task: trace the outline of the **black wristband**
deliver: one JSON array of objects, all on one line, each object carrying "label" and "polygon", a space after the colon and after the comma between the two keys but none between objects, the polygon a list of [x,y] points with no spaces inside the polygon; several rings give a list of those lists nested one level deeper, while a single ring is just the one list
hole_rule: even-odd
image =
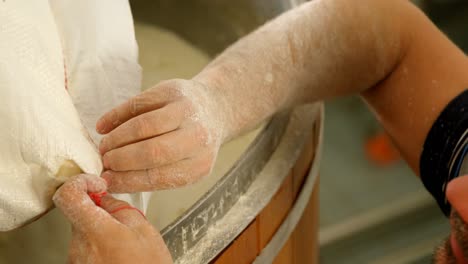
[{"label": "black wristband", "polygon": [[459,155],[454,154],[458,152],[464,155],[466,145],[460,144],[460,142],[464,142],[465,133],[468,128],[468,90],[466,90],[450,102],[443,111],[433,125],[425,141],[420,161],[420,172],[422,181],[427,190],[431,193],[436,200],[445,215],[449,216],[451,207],[446,199],[445,192],[446,186],[449,181],[458,176],[458,170],[452,168],[460,168],[459,163],[463,161],[463,157]]}]

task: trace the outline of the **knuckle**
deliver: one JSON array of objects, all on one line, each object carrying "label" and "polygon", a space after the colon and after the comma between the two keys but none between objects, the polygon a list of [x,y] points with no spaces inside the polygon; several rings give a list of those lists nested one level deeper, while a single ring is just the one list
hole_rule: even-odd
[{"label": "knuckle", "polygon": [[137,96],[130,99],[129,104],[130,108],[130,112],[132,115],[136,115],[139,111],[141,106],[140,100],[141,101],[139,98],[141,97],[139,96]]},{"label": "knuckle", "polygon": [[103,157],[104,162],[106,166],[107,167],[112,170],[118,170],[116,164],[119,164],[118,160],[119,154],[118,155],[118,150],[112,150],[114,151],[107,152]]},{"label": "knuckle", "polygon": [[154,144],[154,145],[150,147],[149,152],[148,150],[150,159],[152,165],[158,165],[162,159],[160,158],[164,156],[162,148],[157,144]]},{"label": "knuckle", "polygon": [[113,108],[115,109],[112,109],[107,120],[114,126],[120,125],[120,117],[117,109]]},{"label": "knuckle", "polygon": [[157,187],[158,183],[158,179],[160,175],[160,173],[159,169],[155,168],[148,170],[146,170],[146,182],[148,186],[152,189],[156,187]]},{"label": "knuckle", "polygon": [[100,144],[103,149],[108,150],[113,149],[114,147],[114,136],[115,132],[113,130],[112,132],[107,135],[108,136],[103,137]]},{"label": "knuckle", "polygon": [[156,177],[156,181],[154,183],[154,187],[161,189],[169,189],[181,187],[187,185],[192,181],[188,172],[188,170],[182,169],[175,164],[165,168],[159,171]]},{"label": "knuckle", "polygon": [[132,130],[134,131],[136,137],[140,138],[149,136],[151,133],[149,123],[147,119],[145,117],[141,116],[140,116],[133,121],[133,126]]},{"label": "knuckle", "polygon": [[135,116],[143,112],[144,112],[147,107],[152,105],[152,101],[151,96],[147,96],[147,94],[146,93],[142,93],[134,97],[129,100],[130,113],[134,116]]},{"label": "knuckle", "polygon": [[177,148],[169,146],[164,143],[160,142],[152,147],[152,153],[155,163],[153,164],[162,165],[166,164],[175,159],[175,154]]},{"label": "knuckle", "polygon": [[121,200],[113,199],[108,199],[107,202],[106,206],[110,212],[120,207],[124,206],[128,206],[129,204],[126,202]]}]

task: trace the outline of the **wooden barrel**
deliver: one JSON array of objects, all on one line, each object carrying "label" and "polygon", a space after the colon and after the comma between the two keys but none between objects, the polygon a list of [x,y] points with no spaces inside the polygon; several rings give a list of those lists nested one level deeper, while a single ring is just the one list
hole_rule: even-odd
[{"label": "wooden barrel", "polygon": [[[286,128],[274,150],[268,160],[250,183],[245,178],[248,172],[240,170],[233,170],[234,173],[228,174],[197,203],[179,219],[163,230],[163,236],[177,263],[273,263],[316,263],[318,255],[317,251],[318,205],[318,171],[320,158],[323,112],[321,104],[300,107],[289,116]],[[235,196],[231,204],[222,201],[231,196]],[[247,182],[246,187],[242,189],[242,182]],[[245,160],[251,160],[248,154]]]},{"label": "wooden barrel", "polygon": [[[239,236],[220,254],[211,262],[217,264],[242,264],[252,263],[257,260],[262,251],[272,240],[278,230],[291,211],[302,189],[306,179],[312,171],[311,167],[317,151],[318,130],[307,141],[298,159],[279,189],[268,204]],[[304,263],[311,264],[318,263],[318,256],[319,196],[318,179],[315,179],[313,187],[299,221],[290,234],[279,251],[272,252],[276,256],[266,256],[273,259],[273,263],[282,264]],[[313,181],[313,174],[309,180]]]}]

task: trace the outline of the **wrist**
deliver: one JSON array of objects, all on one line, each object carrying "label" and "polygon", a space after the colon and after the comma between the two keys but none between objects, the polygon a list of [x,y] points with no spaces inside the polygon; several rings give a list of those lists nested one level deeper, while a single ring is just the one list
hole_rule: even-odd
[{"label": "wrist", "polygon": [[210,128],[216,135],[217,140],[219,144],[222,144],[234,135],[233,134],[230,124],[232,123],[232,115],[229,113],[232,107],[230,105],[229,96],[225,95],[220,87],[222,87],[219,81],[215,76],[217,75],[203,72],[192,79],[199,88],[198,94],[204,97],[203,110],[209,120],[206,121],[210,123]]}]

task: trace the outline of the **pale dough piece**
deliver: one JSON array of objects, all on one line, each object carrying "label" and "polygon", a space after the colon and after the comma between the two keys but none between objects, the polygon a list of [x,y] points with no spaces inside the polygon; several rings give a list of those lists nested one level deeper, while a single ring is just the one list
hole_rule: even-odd
[{"label": "pale dough piece", "polygon": [[76,175],[83,173],[83,172],[79,166],[72,160],[65,160],[59,168],[56,174],[56,177],[60,177],[69,178]]}]

